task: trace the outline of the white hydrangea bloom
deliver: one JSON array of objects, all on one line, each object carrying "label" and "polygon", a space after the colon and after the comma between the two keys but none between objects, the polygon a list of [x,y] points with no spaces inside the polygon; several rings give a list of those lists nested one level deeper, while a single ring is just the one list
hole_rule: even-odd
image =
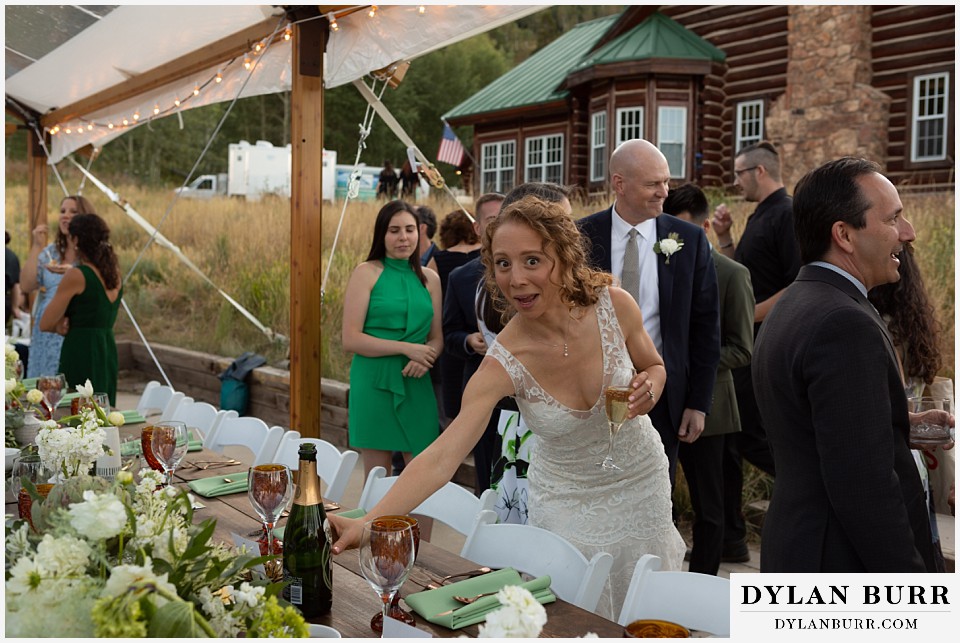
[{"label": "white hydrangea bloom", "polygon": [[527,589],[519,586],[507,586],[498,591],[497,598],[504,607],[489,614],[484,625],[480,627],[479,638],[535,638],[539,636],[542,629],[547,620],[546,611]]},{"label": "white hydrangea bloom", "polygon": [[109,539],[119,534],[123,529],[127,521],[126,511],[121,501],[114,494],[98,494],[90,489],[83,493],[84,502],[71,505],[69,509],[70,521],[71,526],[81,535],[94,541]]},{"label": "white hydrangea bloom", "polygon": [[37,547],[36,563],[45,575],[58,576],[77,576],[84,573],[89,563],[93,550],[88,542],[68,536],[56,538],[46,533]]},{"label": "white hydrangea bloom", "polygon": [[252,586],[247,582],[243,582],[238,590],[233,592],[233,597],[238,605],[245,605],[250,608],[256,608],[259,601],[263,596],[265,592],[265,588]]},{"label": "white hydrangea bloom", "polygon": [[[112,568],[110,577],[107,581],[102,595],[108,597],[118,596],[127,591],[132,584],[139,582],[148,582],[163,590],[175,595],[177,592],[175,586],[168,581],[166,572],[158,577],[153,571],[151,558],[147,557],[144,566],[130,565],[118,565]],[[158,606],[167,601],[158,597]]]}]

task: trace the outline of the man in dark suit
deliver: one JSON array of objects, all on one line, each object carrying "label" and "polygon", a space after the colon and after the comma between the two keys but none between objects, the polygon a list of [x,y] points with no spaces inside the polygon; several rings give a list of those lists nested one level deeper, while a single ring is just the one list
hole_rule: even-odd
[{"label": "man in dark suit", "polygon": [[[460,388],[461,392],[477,369],[485,354],[487,347],[483,334],[479,329],[476,311],[478,296],[482,294],[481,283],[483,279],[484,268],[478,257],[451,271],[448,277],[447,290],[444,294],[443,316],[444,348],[448,354],[464,360],[463,379]],[[497,445],[496,420],[495,416],[473,451],[476,476],[476,494],[480,494],[490,486],[490,474]],[[482,240],[487,224],[498,216],[504,196],[498,193],[487,193],[478,198],[474,211],[474,227]]]},{"label": "man in dark suit", "polygon": [[660,217],[671,174],[666,159],[656,147],[644,140],[631,140],[620,145],[611,156],[609,167],[611,183],[616,199],[612,207],[580,220],[578,224],[590,242],[589,257],[595,268],[612,273],[621,279],[622,286],[638,299],[646,329],[665,362],[667,377],[665,392],[649,415],[663,442],[670,466],[671,485],[675,479],[679,441],[694,442],[703,431],[706,415],[709,411],[720,352],[720,334],[717,278],[706,235],[700,227],[673,217]]},{"label": "man in dark suit", "polygon": [[[680,442],[679,457],[686,480],[695,517],[692,532],[693,543],[689,559],[689,571],[716,575],[719,569],[724,539],[726,504],[733,501],[739,508],[740,484],[726,484],[724,472],[726,466],[740,467],[734,444],[741,427],[732,369],[750,365],[753,346],[754,298],[749,270],[741,264],[719,253],[716,248],[711,248],[711,255],[717,274],[719,290],[721,347],[711,410],[700,438],[692,443]],[[688,183],[670,192],[664,204],[664,211],[703,228],[706,233],[710,227],[708,200],[700,188]]]},{"label": "man in dark suit", "polygon": [[903,216],[897,189],[880,173],[877,164],[862,159],[844,158],[828,163],[805,175],[796,186],[793,205],[796,233],[804,266],[765,320],[756,341],[752,368],[757,400],[778,471],[769,510],[764,520],[761,572],[918,572],[936,570],[928,511],[919,474],[908,444],[909,425],[920,416],[909,414],[898,359],[884,323],[866,297],[869,288],[899,280],[897,255],[915,236],[911,224]]}]

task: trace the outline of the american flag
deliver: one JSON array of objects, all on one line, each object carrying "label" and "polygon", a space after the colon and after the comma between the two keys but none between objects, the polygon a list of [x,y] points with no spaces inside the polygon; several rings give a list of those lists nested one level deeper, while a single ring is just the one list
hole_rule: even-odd
[{"label": "american flag", "polygon": [[444,123],[443,135],[440,144],[439,150],[437,154],[437,160],[443,162],[456,166],[458,166],[462,163],[465,152],[464,147],[448,124]]}]

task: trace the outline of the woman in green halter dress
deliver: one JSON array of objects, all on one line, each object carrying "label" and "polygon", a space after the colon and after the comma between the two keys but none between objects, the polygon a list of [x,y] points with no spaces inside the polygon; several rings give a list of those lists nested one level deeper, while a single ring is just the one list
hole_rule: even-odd
[{"label": "woman in green halter dress", "polygon": [[378,465],[391,470],[391,451],[402,451],[406,459],[422,451],[437,437],[439,430],[436,402],[429,373],[442,348],[441,311],[441,290],[438,276],[433,270],[421,268],[418,255],[419,227],[412,205],[396,200],[386,204],[377,215],[371,249],[366,260],[354,270],[346,289],[342,330],[343,349],[355,353],[350,370],[349,429],[350,446],[359,449],[363,457],[365,474]]},{"label": "woman in green halter dress", "polygon": [[118,262],[109,241],[109,229],[103,219],[95,214],[77,214],[70,220],[68,242],[75,250],[80,265],[67,271],[40,321],[41,330],[65,335],[60,354],[59,371],[65,375],[69,390],[89,379],[95,391],[107,393],[111,407],[116,404],[118,360],[113,331],[122,294]]}]

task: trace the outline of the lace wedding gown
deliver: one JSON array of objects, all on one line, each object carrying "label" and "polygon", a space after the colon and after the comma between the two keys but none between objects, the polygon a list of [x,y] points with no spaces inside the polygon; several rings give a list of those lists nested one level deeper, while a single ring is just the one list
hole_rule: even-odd
[{"label": "lace wedding gown", "polygon": [[[561,535],[577,547],[589,560],[596,552],[609,552],[615,557],[610,577],[595,612],[611,620],[617,619],[637,560],[645,553],[655,554],[663,560],[663,570],[680,570],[686,546],[672,522],[668,461],[658,434],[647,416],[640,416],[624,423],[614,442],[614,460],[624,471],[607,471],[595,465],[606,455],[609,433],[602,394],[592,408],[586,411],[567,408],[552,397],[511,353],[497,342],[488,351],[506,370],[514,384],[521,415],[537,437],[528,472],[529,490],[529,523]],[[624,338],[607,290],[603,288],[596,306],[603,353],[604,374],[609,374],[613,367],[630,364]]]}]

